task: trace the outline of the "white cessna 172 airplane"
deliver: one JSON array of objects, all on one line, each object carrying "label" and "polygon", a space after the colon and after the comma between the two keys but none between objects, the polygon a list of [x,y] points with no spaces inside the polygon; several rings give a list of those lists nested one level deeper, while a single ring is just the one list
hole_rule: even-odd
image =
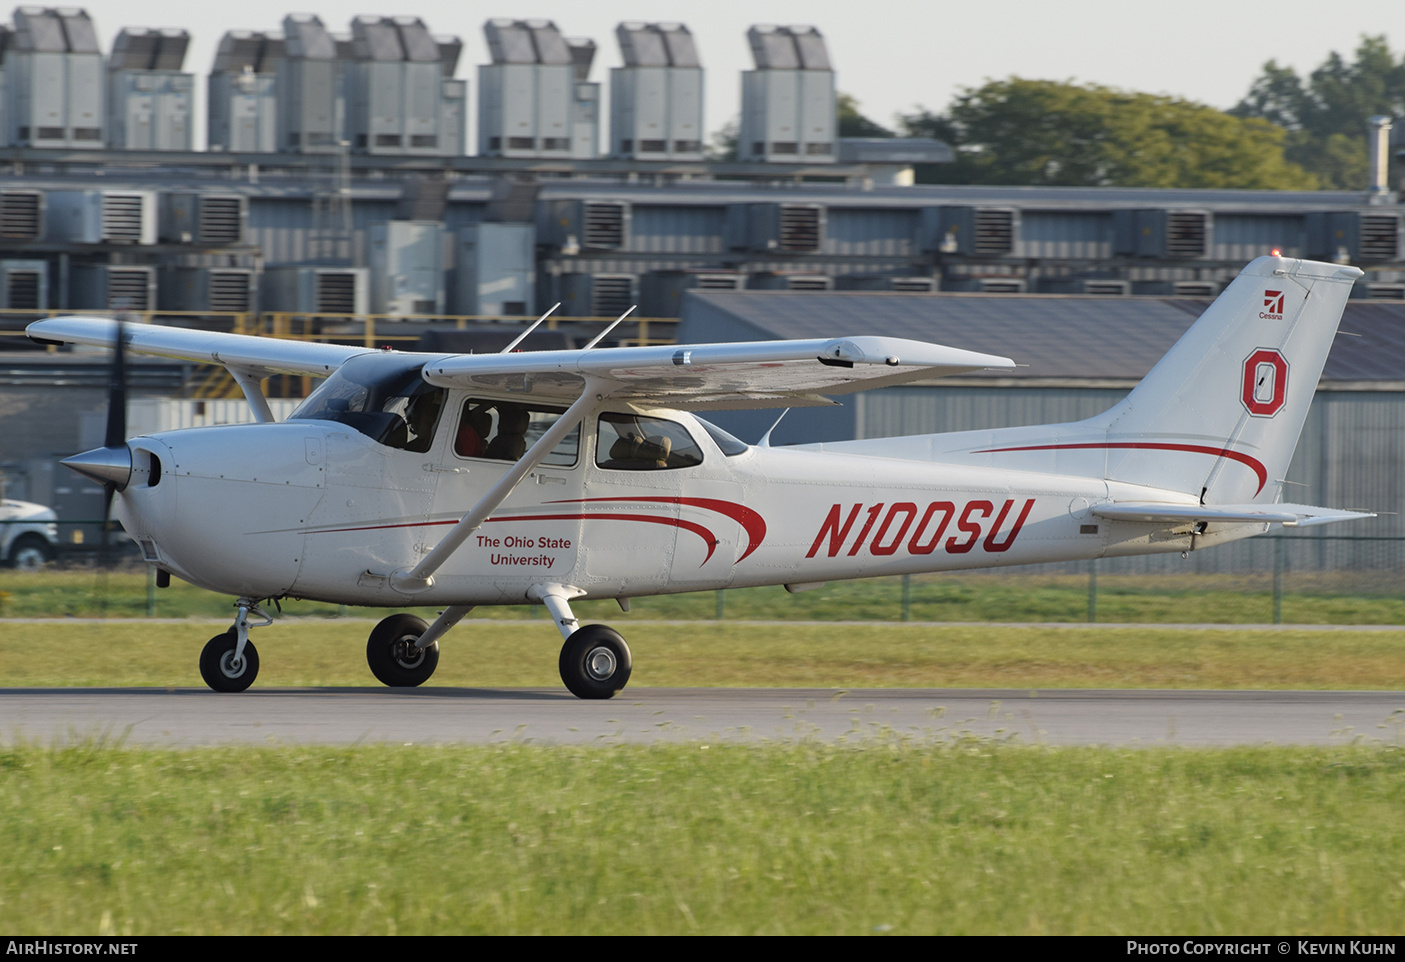
[{"label": "white cessna 172 airplane", "polygon": [[[880,336],[765,342],[464,355],[405,353],[62,317],[29,325],[34,340],[94,345],[223,365],[241,385],[259,423],[126,437],[120,414],[110,418],[107,445],[64,462],[116,492],[117,515],[163,583],[171,576],[238,598],[235,624],[207,644],[199,661],[204,680],[217,691],[246,690],[259,669],[248,629],[272,622],[257,603],[290,595],[355,606],[444,606],[434,623],[395,613],[374,627],[366,651],[371,670],[387,686],[419,686],[437,667],[439,638],[477,605],[540,603],[548,609],[565,640],[558,665],[566,688],[581,698],[609,698],[631,674],[631,654],[621,635],[605,625],[579,626],[570,603],[581,598],[627,599],[663,593],[781,584],[794,591],[838,579],[1199,549],[1290,526],[1372,516],[1280,501],[1284,477],[1358,269],[1268,255],[1250,263],[1125,400],[1100,416],[1072,423],[786,447],[744,444],[690,411],[832,403],[825,396],[977,370],[1014,368],[1007,358]],[[259,381],[278,371],[327,378],[287,420],[274,422]]]}]

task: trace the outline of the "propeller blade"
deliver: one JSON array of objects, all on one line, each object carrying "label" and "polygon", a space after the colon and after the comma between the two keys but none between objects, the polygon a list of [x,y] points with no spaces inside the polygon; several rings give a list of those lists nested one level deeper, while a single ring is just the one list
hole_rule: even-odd
[{"label": "propeller blade", "polygon": [[116,447],[124,444],[126,440],[126,381],[125,336],[124,324],[119,317],[117,324],[113,359],[109,377],[107,422],[104,442],[104,447]]}]

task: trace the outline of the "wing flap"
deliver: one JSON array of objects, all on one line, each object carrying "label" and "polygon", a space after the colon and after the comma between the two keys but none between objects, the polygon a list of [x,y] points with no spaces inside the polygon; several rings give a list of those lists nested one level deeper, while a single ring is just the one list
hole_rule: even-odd
[{"label": "wing flap", "polygon": [[1153,523],[1183,524],[1201,521],[1213,523],[1275,523],[1290,527],[1306,527],[1335,522],[1375,517],[1375,513],[1350,511],[1297,504],[1257,504],[1217,505],[1181,504],[1157,502],[1116,502],[1093,506],[1090,510],[1093,515],[1110,520]]},{"label": "wing flap", "polygon": [[[122,326],[128,352],[212,364],[257,373],[280,373],[324,377],[333,372],[349,358],[367,352],[364,348],[140,324],[129,323]],[[67,316],[37,321],[27,326],[26,333],[37,340],[112,348],[115,344],[118,326],[116,321],[104,318]]]}]

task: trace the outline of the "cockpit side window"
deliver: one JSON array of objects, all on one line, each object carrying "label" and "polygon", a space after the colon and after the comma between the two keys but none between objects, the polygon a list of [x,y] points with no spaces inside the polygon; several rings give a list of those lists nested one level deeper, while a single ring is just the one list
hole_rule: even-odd
[{"label": "cockpit side window", "polygon": [[[463,403],[454,441],[454,453],[460,457],[516,462],[538,440],[565,411],[565,409],[512,402],[471,398]],[[579,449],[580,429],[577,425],[541,462],[546,465],[569,466],[576,464]]]},{"label": "cockpit side window", "polygon": [[335,420],[387,446],[417,453],[428,452],[447,397],[447,390],[427,384],[421,376],[422,364],[371,354],[350,360],[313,393],[288,419]]},{"label": "cockpit side window", "polygon": [[702,451],[683,425],[673,421],[629,413],[606,412],[599,417],[596,450],[596,462],[599,467],[620,470],[659,470],[689,467],[701,464],[703,460]]}]

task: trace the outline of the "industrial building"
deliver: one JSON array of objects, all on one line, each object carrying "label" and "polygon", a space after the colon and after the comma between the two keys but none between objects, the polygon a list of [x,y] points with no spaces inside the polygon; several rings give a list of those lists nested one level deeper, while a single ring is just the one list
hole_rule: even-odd
[{"label": "industrial building", "polygon": [[[191,37],[180,27],[120,27],[109,48],[84,10],[19,7],[0,31],[0,333],[7,366],[0,380],[0,463],[16,493],[44,501],[46,463],[83,445],[82,426],[34,418],[43,390],[62,383],[75,410],[100,408],[104,370],[99,358],[44,354],[17,335],[32,318],[51,311],[117,311],[156,323],[372,338],[453,351],[557,304],[563,318],[613,318],[631,308],[649,324],[621,327],[624,339],[708,340],[877,330],[1066,366],[1057,374],[876,392],[824,413],[794,411],[776,437],[796,441],[1065,419],[1115,400],[1247,261],[1269,250],[1363,267],[1348,319],[1382,335],[1405,325],[1405,214],[1387,168],[1389,124],[1377,128],[1375,186],[1360,193],[929,186],[912,184],[913,165],[950,161],[951,149],[934,141],[839,138],[834,108],[837,72],[818,28],[737,25],[755,64],[744,76],[736,159],[708,158],[702,126],[706,56],[685,24],[623,22],[615,31],[621,64],[602,83],[591,78],[598,47],[549,21],[492,18],[482,24],[491,60],[460,80],[462,40],[410,15],[356,17],[344,30],[311,14],[289,14],[277,30],[231,30],[220,39],[201,104],[185,56]],[[1405,426],[1405,377],[1379,366],[1402,355],[1380,345],[1346,359],[1317,403],[1295,469],[1320,502],[1399,511],[1405,453],[1383,440]],[[221,387],[197,365],[137,364],[138,392],[215,403]],[[1144,345],[1114,372],[1107,369],[1113,338]],[[737,423],[747,441],[765,429],[755,417]],[[202,110],[207,141],[193,150]]]}]

